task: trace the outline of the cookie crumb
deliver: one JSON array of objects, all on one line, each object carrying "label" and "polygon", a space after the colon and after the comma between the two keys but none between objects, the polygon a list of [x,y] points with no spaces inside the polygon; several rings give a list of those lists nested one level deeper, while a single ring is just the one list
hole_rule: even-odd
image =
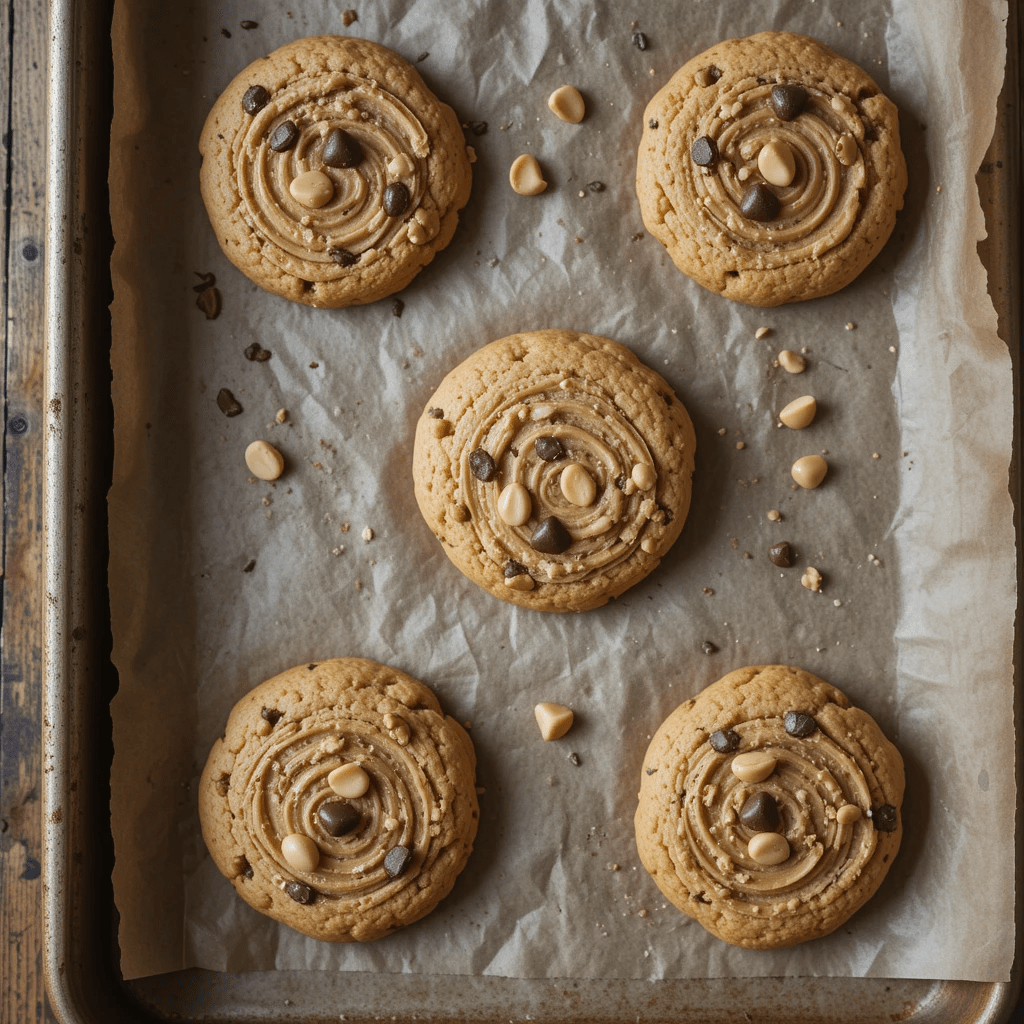
[{"label": "cookie crumb", "polygon": [[727,433],[727,429],[723,427],[718,430],[719,437],[720,436],[725,436]]},{"label": "cookie crumb", "polygon": [[357,11],[353,9],[348,9],[343,12],[342,17],[343,26],[348,27],[358,19]]},{"label": "cookie crumb", "polygon": [[708,595],[714,595],[715,591],[711,588],[705,586],[702,590],[703,594]]},{"label": "cookie crumb", "polygon": [[288,420],[289,414],[288,410],[285,408],[280,408],[276,414],[275,419],[278,424],[284,424]]},{"label": "cookie crumb", "polygon": [[776,509],[772,509],[767,512],[767,517],[770,521],[775,522],[781,521],[782,517],[781,513]]},{"label": "cookie crumb", "polygon": [[771,329],[766,326],[762,326],[757,328],[754,335],[757,340],[762,339],[767,336],[771,333]]},{"label": "cookie crumb", "polygon": [[368,526],[363,529],[361,536],[365,542],[370,542],[374,537],[374,531]]},{"label": "cookie crumb", "polygon": [[344,553],[345,549],[344,545],[340,545],[332,549],[332,554],[336,557],[340,557],[340,555]]},{"label": "cookie crumb", "polygon": [[856,324],[852,321],[846,323],[845,328],[848,332],[856,329]]},{"label": "cookie crumb", "polygon": [[834,607],[841,607],[842,603],[840,599],[836,598],[838,599],[834,599],[833,603]]},{"label": "cookie crumb", "polygon": [[746,447],[744,442],[740,441],[735,444],[736,450],[742,450]]},{"label": "cookie crumb", "polygon": [[350,529],[350,525],[348,522],[344,522],[340,525],[340,529],[342,533],[347,533]]},{"label": "cookie crumb", "polygon": [[801,585],[812,592],[818,593],[821,589],[822,577],[819,571],[814,566],[808,566],[801,577]]}]

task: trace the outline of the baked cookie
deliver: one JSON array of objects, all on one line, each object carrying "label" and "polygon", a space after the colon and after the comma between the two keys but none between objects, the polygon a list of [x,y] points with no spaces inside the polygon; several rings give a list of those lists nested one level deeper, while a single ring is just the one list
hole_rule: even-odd
[{"label": "baked cookie", "polygon": [[758,306],[772,306],[831,294],[851,282],[880,251],[893,229],[907,183],[906,165],[900,147],[897,109],[863,70],[812,39],[788,33],[768,32],[723,42],[687,62],[656,95],[646,108],[637,169],[637,190],[645,227],[665,246],[677,267],[704,287],[735,300]]},{"label": "baked cookie", "polygon": [[529,608],[548,611],[579,611],[599,607],[652,572],[680,533],[689,508],[696,437],[687,412],[663,378],[641,363],[628,349],[607,339],[565,330],[543,330],[509,336],[483,347],[449,374],[427,404],[417,424],[413,461],[415,493],[421,512],[456,568],[496,596]]},{"label": "baked cookie", "polygon": [[844,693],[806,671],[788,666],[759,666],[735,670],[677,708],[657,730],[644,761],[635,827],[639,857],[665,896],[719,939],[754,950],[781,947],[826,935],[847,920],[878,889],[900,845],[904,774],[901,756],[868,714],[851,706]]},{"label": "baked cookie", "polygon": [[433,692],[404,673],[367,660],[346,658],[298,666],[264,682],[243,697],[231,711],[224,736],[214,744],[200,779],[199,808],[203,836],[216,865],[250,906],[306,935],[328,941],[368,941],[427,915],[448,892],[469,857],[478,825],[474,748],[462,726],[442,713]]},{"label": "baked cookie", "polygon": [[414,67],[395,53],[373,42],[342,37],[312,37],[287,44],[249,66],[234,79],[211,109],[200,138],[202,196],[219,242],[227,258],[263,289],[317,307],[340,307],[373,301],[401,289],[450,241],[471,188],[470,156],[456,114],[429,91]]}]

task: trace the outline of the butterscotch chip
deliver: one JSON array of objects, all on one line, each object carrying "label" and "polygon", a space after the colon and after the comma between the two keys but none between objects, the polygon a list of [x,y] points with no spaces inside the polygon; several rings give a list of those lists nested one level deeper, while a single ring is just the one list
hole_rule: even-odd
[{"label": "butterscotch chip", "polygon": [[571,709],[555,703],[543,702],[536,705],[534,713],[544,741],[551,741],[559,739],[567,733],[573,723],[574,716]]},{"label": "butterscotch chip", "polygon": [[252,475],[264,481],[273,481],[280,477],[284,468],[284,459],[282,454],[273,446],[262,440],[253,441],[245,450],[245,462]]},{"label": "butterscotch chip", "polygon": [[[775,665],[748,667],[732,672],[677,708],[659,727],[644,757],[635,827],[639,858],[667,899],[721,939],[753,950],[783,947],[826,935],[840,926],[877,891],[899,848],[904,777],[901,757],[867,713],[853,707],[841,691],[800,668]],[[771,775],[756,784],[742,780],[731,770],[738,756],[760,753],[777,760]],[[852,816],[837,798],[881,816],[882,830],[868,816],[840,823],[838,815]],[[788,731],[785,721],[795,707],[817,725],[811,730]]]}]

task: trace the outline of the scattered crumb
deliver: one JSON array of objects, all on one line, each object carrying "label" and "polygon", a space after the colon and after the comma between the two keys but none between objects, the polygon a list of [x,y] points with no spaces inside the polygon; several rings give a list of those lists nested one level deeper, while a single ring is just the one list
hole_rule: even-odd
[{"label": "scattered crumb", "polygon": [[842,603],[840,599],[835,599],[833,602],[834,607],[841,607]]},{"label": "scattered crumb", "polygon": [[876,452],[872,454],[872,459],[876,460],[880,459],[880,454]]},{"label": "scattered crumb", "polygon": [[822,576],[814,566],[808,566],[802,576],[800,581],[802,586],[811,591],[816,593],[821,591]]},{"label": "scattered crumb", "polygon": [[358,19],[358,13],[353,9],[348,9],[342,13],[342,22],[345,27],[349,26]]},{"label": "scattered crumb", "polygon": [[338,557],[344,553],[345,549],[344,545],[340,545],[332,549],[332,555]]},{"label": "scattered crumb", "polygon": [[771,333],[771,329],[766,326],[762,326],[757,328],[755,332],[755,338],[759,340],[762,339]]},{"label": "scattered crumb", "polygon": [[746,559],[752,559],[752,555],[749,551],[745,551],[743,554],[743,558]]},{"label": "scattered crumb", "polygon": [[243,568],[242,571],[245,573],[251,573],[254,569],[256,565],[256,559],[250,559]]},{"label": "scattered crumb", "polygon": [[772,509],[767,512],[767,517],[770,521],[775,522],[781,521],[782,517],[781,513],[776,509]]},{"label": "scattered crumb", "polygon": [[936,193],[941,193],[942,191],[942,187],[943,186],[939,185],[936,188]]},{"label": "scattered crumb", "polygon": [[575,766],[580,766],[581,760],[579,756],[576,752],[571,752],[567,755],[567,759]]},{"label": "scattered crumb", "polygon": [[289,413],[286,408],[280,408],[276,414],[275,419],[278,424],[284,424],[288,419]]},{"label": "scattered crumb", "polygon": [[472,729],[472,721],[466,720],[468,721],[464,721],[463,725],[465,729],[470,730]]},{"label": "scattered crumb", "polygon": [[319,368],[319,363],[315,361],[309,363],[309,368],[311,369],[315,369]]},{"label": "scattered crumb", "polygon": [[846,323],[845,328],[847,331],[851,331],[856,328],[856,324],[852,321]]},{"label": "scattered crumb", "polygon": [[896,353],[897,351],[896,347],[894,346],[889,346],[889,352],[892,353]]},{"label": "scattered crumb", "polygon": [[721,436],[725,436],[727,432],[727,429],[723,427],[719,429],[718,434]]},{"label": "scattered crumb", "polygon": [[736,442],[735,446],[737,450],[743,450],[745,447],[745,443],[741,441],[737,442]]},{"label": "scattered crumb", "polygon": [[373,530],[368,526],[363,529],[361,536],[366,543],[372,540],[374,536]]},{"label": "scattered crumb", "polygon": [[272,502],[270,496],[265,496],[262,500],[262,505],[266,507],[266,506],[270,506]]},{"label": "scattered crumb", "polygon": [[355,587],[357,592],[361,592],[363,585],[361,580],[357,578],[355,581]]},{"label": "scattered crumb", "polygon": [[701,589],[704,595],[714,595],[715,591],[711,588],[705,587]]},{"label": "scattered crumb", "polygon": [[344,522],[340,525],[340,529],[342,533],[347,533],[350,529],[350,525],[348,522]]}]

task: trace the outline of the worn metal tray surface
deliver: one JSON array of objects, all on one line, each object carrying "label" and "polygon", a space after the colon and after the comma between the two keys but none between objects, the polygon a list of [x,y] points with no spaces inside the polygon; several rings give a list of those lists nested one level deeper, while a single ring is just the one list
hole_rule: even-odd
[{"label": "worn metal tray surface", "polygon": [[[54,0],[51,6],[47,268],[45,547],[44,700],[44,870],[46,930],[45,973],[52,1005],[61,1021],[195,1020],[200,1021],[440,1020],[845,1022],[892,1021],[993,1024],[1009,1019],[1020,987],[1019,956],[1011,984],[830,978],[732,979],[649,982],[545,980],[292,972],[223,975],[191,970],[126,984],[120,981],[110,872],[113,858],[108,822],[108,774],[112,750],[108,704],[117,684],[109,658],[110,634],[105,582],[106,553],[105,494],[110,479],[112,423],[109,386],[109,256],[111,244],[105,183],[111,95],[109,31],[112,4]],[[1003,337],[1020,338],[1019,89],[1018,20],[1011,4],[1009,62],[993,150],[978,179],[991,233],[981,252],[988,266]],[[1014,463],[1013,488],[1020,499],[1019,453]],[[1014,374],[1019,386],[1019,351],[1014,347]]]}]

